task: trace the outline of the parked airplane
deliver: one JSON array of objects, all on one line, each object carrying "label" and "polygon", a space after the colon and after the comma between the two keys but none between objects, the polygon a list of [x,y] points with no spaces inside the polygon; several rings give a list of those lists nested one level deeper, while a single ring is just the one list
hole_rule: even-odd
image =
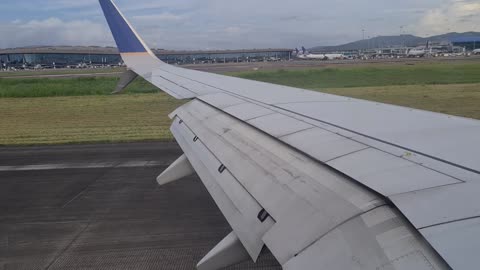
[{"label": "parked airplane", "polygon": [[325,60],[328,58],[323,54],[313,54],[309,53],[307,54],[303,54],[297,55],[298,58],[303,59],[316,59]]},{"label": "parked airplane", "polygon": [[325,54],[325,57],[329,60],[345,59],[348,58],[343,54]]},{"label": "parked airplane", "polygon": [[423,57],[432,53],[432,49],[430,45],[430,42],[427,42],[426,46],[422,47],[413,48],[409,50],[407,55],[410,57]]},{"label": "parked airplane", "polygon": [[480,49],[476,49],[471,52],[476,55],[479,54],[480,54]]},{"label": "parked airplane", "polygon": [[301,59],[310,59],[329,60],[344,59],[346,58],[345,55],[341,54],[314,54],[309,52],[302,45],[302,54],[298,54],[297,52],[297,57]]},{"label": "parked airplane", "polygon": [[129,69],[121,78],[116,93],[120,92],[137,76],[141,76],[173,97],[189,101],[170,114],[172,121],[171,132],[185,153],[157,178],[159,184],[164,185],[196,172],[232,228],[232,232],[207,254],[196,267],[201,270],[219,269],[247,259],[257,260],[265,246],[285,269],[369,270],[374,269],[412,270],[417,269],[478,269],[478,256],[480,249],[480,142],[480,121],[379,103],[180,68],[160,61],[146,45],[111,0],[99,0],[123,60]]}]

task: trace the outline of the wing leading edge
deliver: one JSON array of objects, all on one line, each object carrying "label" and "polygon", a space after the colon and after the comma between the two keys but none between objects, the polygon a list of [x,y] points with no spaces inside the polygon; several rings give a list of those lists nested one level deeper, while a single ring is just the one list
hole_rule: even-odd
[{"label": "wing leading edge", "polygon": [[[202,260],[199,269],[214,269],[234,263],[248,255],[255,261],[266,245],[285,269],[316,269],[321,266],[330,269],[468,269],[476,266],[476,256],[467,250],[480,250],[480,237],[472,237],[465,242],[457,229],[467,224],[470,231],[480,231],[476,217],[480,216],[478,193],[480,177],[479,150],[480,126],[479,121],[325,94],[185,69],[168,65],[156,58],[111,0],[99,0],[125,63],[134,72],[174,97],[180,99],[195,99],[169,115],[173,119],[172,132],[186,154],[158,178],[159,183],[168,183],[195,169],[234,231]],[[122,81],[128,82],[134,77],[130,72]]]}]

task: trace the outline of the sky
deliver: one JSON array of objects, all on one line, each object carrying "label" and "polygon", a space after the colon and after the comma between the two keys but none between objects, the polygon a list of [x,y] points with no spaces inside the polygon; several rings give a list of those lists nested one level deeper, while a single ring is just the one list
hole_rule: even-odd
[{"label": "sky", "polygon": [[[450,32],[480,31],[480,0],[313,0],[285,1],[281,0],[130,0],[116,0],[115,2],[150,47],[167,49],[186,50],[192,49],[291,48],[302,46],[309,47],[321,45],[337,45],[361,39],[365,32],[365,38],[386,35],[412,34],[420,36],[428,36]],[[0,0],[0,48],[46,45],[83,45],[114,46],[114,42],[106,23],[97,0]]]}]

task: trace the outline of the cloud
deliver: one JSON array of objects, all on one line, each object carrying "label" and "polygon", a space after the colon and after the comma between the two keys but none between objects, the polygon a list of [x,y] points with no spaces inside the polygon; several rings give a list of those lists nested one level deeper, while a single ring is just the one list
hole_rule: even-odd
[{"label": "cloud", "polygon": [[148,15],[141,15],[133,16],[132,18],[137,21],[142,22],[165,22],[165,21],[169,22],[176,21],[180,21],[186,19],[186,16],[179,15],[167,12],[164,12],[164,13]]},{"label": "cloud", "polygon": [[475,1],[457,1],[451,0],[440,7],[432,9],[426,12],[415,28],[416,30],[416,34],[429,36],[431,35],[442,34],[448,32],[457,32],[480,31],[480,3]]},{"label": "cloud", "polygon": [[121,0],[116,2],[118,6],[122,6],[122,11],[127,13],[130,12],[141,12],[145,11],[150,12],[160,10],[167,10],[171,11],[173,10],[177,11],[182,10],[191,10],[201,8],[204,0],[187,0],[165,1],[138,0],[133,5],[131,0]]},{"label": "cloud", "polygon": [[97,6],[98,4],[98,0],[83,0],[79,1],[65,0],[46,0],[48,1],[43,1],[41,6],[40,7],[41,9],[48,10],[74,9],[83,8]]},{"label": "cloud", "polygon": [[[450,31],[466,31],[479,30],[480,20],[479,0],[472,1],[450,0],[408,0],[396,1],[374,0],[338,0],[333,4],[328,0],[301,0],[294,2],[284,3],[277,0],[187,0],[165,1],[139,0],[115,0],[117,4],[148,44],[154,47],[170,49],[220,49],[311,46],[322,45],[332,45],[362,39],[362,29],[365,29],[365,36],[392,35],[411,33],[422,35],[444,33]],[[37,0],[1,0],[0,9],[6,10],[0,18],[0,36],[7,35],[9,39],[0,41],[0,47],[11,46],[25,46],[39,44],[104,45],[113,43],[100,9],[97,0],[44,0],[40,6]]]},{"label": "cloud", "polygon": [[30,45],[90,45],[94,44],[101,45],[113,45],[113,41],[110,33],[102,23],[97,23],[87,20],[80,20],[66,21],[53,17],[42,20],[33,20],[25,22],[17,20],[8,24],[2,24],[0,27],[0,33],[5,37],[10,37],[0,39],[0,47],[14,47]]},{"label": "cloud", "polygon": [[243,33],[244,33],[248,30],[243,27],[237,26],[231,26],[224,29],[224,31],[225,33],[233,35],[237,35]]}]

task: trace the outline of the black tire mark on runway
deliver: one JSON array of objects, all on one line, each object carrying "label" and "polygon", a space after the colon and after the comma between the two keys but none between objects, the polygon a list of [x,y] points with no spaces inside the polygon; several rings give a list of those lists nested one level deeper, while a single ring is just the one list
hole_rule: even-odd
[{"label": "black tire mark on runway", "polygon": [[113,170],[116,169],[120,162],[117,162],[115,165],[108,169],[107,169],[103,172],[90,183],[76,195],[62,206],[61,209],[65,208],[66,207],[71,203],[77,199],[87,191],[92,185],[96,184],[99,180],[105,176]]},{"label": "black tire mark on runway", "polygon": [[83,229],[69,242],[69,244],[64,247],[53,259],[47,266],[45,269],[46,270],[50,269],[58,260],[73,244],[90,226],[93,222],[94,220],[91,219]]}]

